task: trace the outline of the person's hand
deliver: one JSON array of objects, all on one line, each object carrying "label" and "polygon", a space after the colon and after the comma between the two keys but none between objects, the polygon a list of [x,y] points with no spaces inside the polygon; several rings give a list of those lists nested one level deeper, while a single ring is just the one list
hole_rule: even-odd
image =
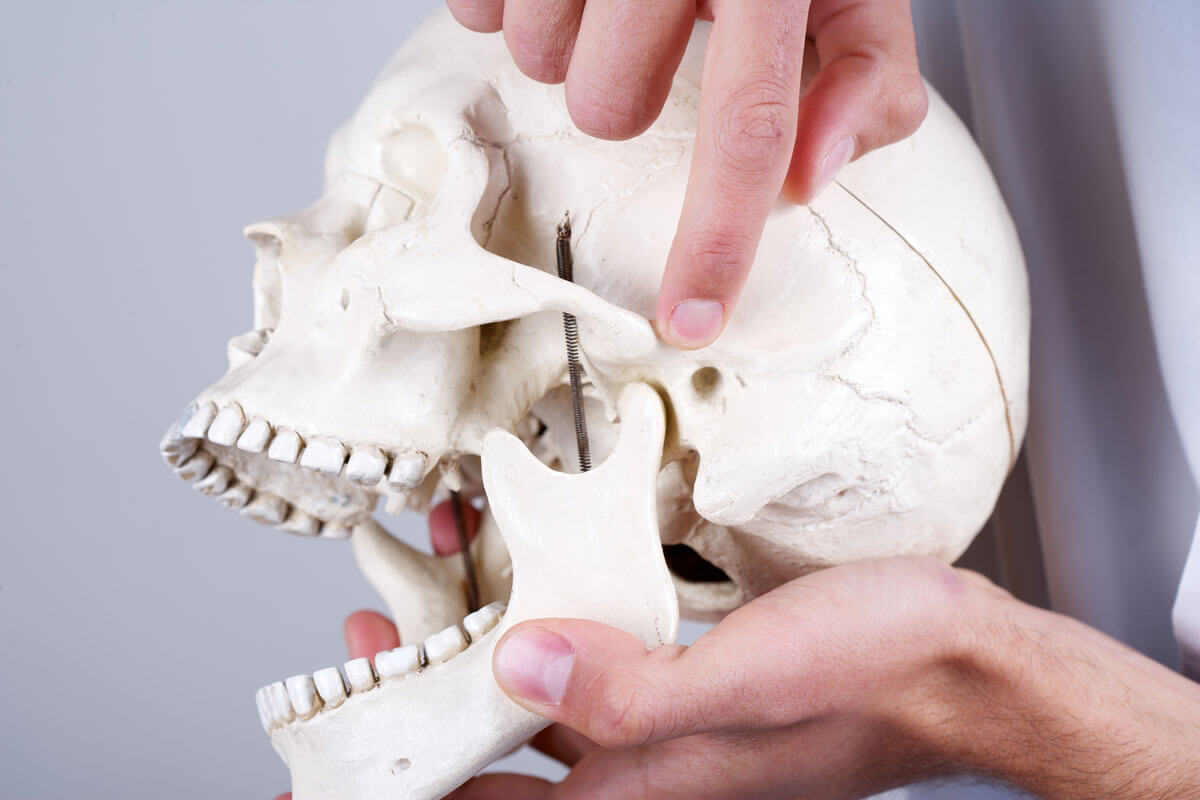
[{"label": "person's hand", "polygon": [[[711,343],[723,329],[750,270],[769,211],[782,193],[793,202],[808,203],[851,159],[912,134],[924,118],[928,99],[919,74],[909,0],[540,0],[446,0],[453,14],[465,27],[482,32],[502,31],[516,64],[529,78],[565,85],[567,105],[575,124],[587,134],[606,139],[627,139],[644,131],[661,113],[697,17],[714,21],[706,52],[698,136],[681,219],[668,259],[656,312],[660,335],[675,346],[694,349]],[[801,74],[807,37],[815,48],[820,69],[801,95]]]}]

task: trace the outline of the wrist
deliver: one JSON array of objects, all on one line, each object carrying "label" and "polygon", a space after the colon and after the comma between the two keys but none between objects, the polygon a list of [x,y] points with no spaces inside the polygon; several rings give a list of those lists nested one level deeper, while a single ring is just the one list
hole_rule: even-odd
[{"label": "wrist", "polygon": [[1200,725],[1200,686],[1077,621],[980,589],[957,636],[940,661],[935,690],[924,714],[922,733],[950,771],[984,774],[1010,781],[1046,798],[1100,796],[1116,799],[1151,797],[1200,797]]}]

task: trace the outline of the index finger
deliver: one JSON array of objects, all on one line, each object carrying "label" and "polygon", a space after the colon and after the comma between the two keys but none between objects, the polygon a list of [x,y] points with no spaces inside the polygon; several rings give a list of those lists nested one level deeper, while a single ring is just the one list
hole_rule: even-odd
[{"label": "index finger", "polygon": [[772,0],[741,4],[727,0],[714,6],[714,22],[705,57],[696,144],[679,227],[669,255],[658,302],[657,318],[661,336],[676,346],[691,349],[708,345],[720,333],[749,273],[769,212],[778,199],[786,177],[796,135],[805,34],[809,3],[805,0]]}]

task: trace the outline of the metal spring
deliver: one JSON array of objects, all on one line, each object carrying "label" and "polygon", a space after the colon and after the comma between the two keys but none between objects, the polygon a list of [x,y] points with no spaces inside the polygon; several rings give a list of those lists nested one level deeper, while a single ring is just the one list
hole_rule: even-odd
[{"label": "metal spring", "polygon": [[[592,467],[582,390],[582,368],[580,362],[579,337],[577,320],[573,314],[563,312],[563,319],[567,356],[579,466],[581,472],[590,471]],[[560,279],[573,283],[573,261],[570,248],[571,229],[568,212],[558,227],[556,244],[557,266]]]}]

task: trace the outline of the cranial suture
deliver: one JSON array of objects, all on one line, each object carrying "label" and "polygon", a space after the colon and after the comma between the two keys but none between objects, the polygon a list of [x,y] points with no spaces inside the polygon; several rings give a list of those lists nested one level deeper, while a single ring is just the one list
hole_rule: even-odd
[{"label": "cranial suture", "polygon": [[[256,248],[254,330],[229,341],[229,372],[202,393],[161,443],[165,460],[198,490],[252,518],[303,536],[351,540],[360,567],[388,604],[406,646],[268,685],[256,697],[263,723],[291,771],[296,799],[439,797],[546,724],[505,698],[490,675],[491,653],[502,631],[527,618],[578,616],[620,625],[653,646],[674,639],[678,614],[711,620],[789,579],[825,566],[906,552],[956,559],[985,521],[1018,449],[1026,421],[1028,305],[1024,267],[1013,227],[989,172],[966,131],[935,93],[927,121],[914,137],[861,158],[809,206],[779,205],[772,213],[741,301],[721,339],[699,352],[676,352],[657,341],[649,320],[682,200],[696,127],[698,87],[686,60],[659,122],[631,143],[599,142],[573,129],[559,88],[532,83],[513,67],[500,38],[469,34],[441,11],[397,53],[352,119],[332,138],[323,195],[305,211],[247,227]],[[483,608],[472,613],[465,602],[462,561],[418,552],[389,535],[372,513],[423,510],[450,490],[487,501],[481,531],[471,549]],[[579,474],[561,314],[577,318],[594,471]],[[556,277],[555,231],[566,210],[573,222],[574,284]]]}]

